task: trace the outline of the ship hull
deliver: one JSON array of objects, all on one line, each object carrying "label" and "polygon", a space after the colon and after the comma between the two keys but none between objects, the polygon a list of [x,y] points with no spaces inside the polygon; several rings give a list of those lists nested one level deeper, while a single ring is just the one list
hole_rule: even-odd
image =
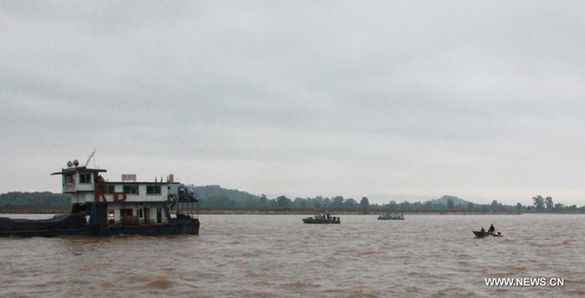
[{"label": "ship hull", "polygon": [[152,225],[120,226],[111,226],[102,228],[92,227],[55,228],[42,229],[43,227],[27,229],[0,229],[0,237],[53,237],[73,235],[98,237],[103,236],[126,235],[141,235],[145,236],[168,235],[181,234],[198,235],[200,223],[196,217],[192,219],[185,219],[175,220],[171,223],[167,224]]},{"label": "ship hull", "polygon": [[340,224],[340,220],[334,220],[330,219],[330,220],[325,219],[321,220],[316,220],[311,218],[307,219],[303,219],[303,223],[308,224]]}]

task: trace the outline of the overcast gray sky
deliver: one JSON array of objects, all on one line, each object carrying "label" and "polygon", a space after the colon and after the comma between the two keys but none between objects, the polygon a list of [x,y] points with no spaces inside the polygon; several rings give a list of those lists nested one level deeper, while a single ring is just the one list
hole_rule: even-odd
[{"label": "overcast gray sky", "polygon": [[108,169],[107,179],[119,181],[121,173],[135,173],[141,181],[173,172],[181,182],[199,185],[214,184],[268,195],[369,197],[374,202],[438,197],[446,193],[484,204],[494,199],[507,203],[530,203],[532,195],[548,195],[564,203],[585,205],[585,1],[206,1],[0,1],[0,191],[60,191],[60,179],[47,175],[74,158],[84,161],[97,146],[95,165]]}]

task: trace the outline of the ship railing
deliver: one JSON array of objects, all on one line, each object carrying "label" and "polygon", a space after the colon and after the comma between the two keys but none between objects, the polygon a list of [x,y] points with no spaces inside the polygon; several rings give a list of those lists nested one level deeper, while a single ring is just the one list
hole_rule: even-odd
[{"label": "ship railing", "polygon": [[198,218],[199,212],[199,205],[197,201],[193,202],[178,202],[176,203],[171,211],[175,214],[187,215],[193,218]]}]

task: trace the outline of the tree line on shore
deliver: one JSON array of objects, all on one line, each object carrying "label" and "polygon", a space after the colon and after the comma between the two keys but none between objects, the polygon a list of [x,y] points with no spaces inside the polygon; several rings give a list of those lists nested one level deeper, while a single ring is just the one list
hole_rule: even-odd
[{"label": "tree line on shore", "polygon": [[585,206],[579,207],[575,205],[567,206],[559,203],[555,203],[551,197],[544,198],[540,195],[533,197],[531,205],[524,205],[519,202],[514,205],[506,205],[494,200],[489,204],[477,204],[460,199],[456,197],[446,196],[436,200],[411,202],[407,201],[399,202],[393,201],[383,204],[372,203],[366,196],[358,200],[341,196],[329,197],[318,196],[310,198],[290,198],[282,195],[272,199],[263,194],[259,196],[237,190],[228,190],[216,185],[204,186],[191,186],[190,187],[200,201],[200,207],[205,210],[239,210],[294,211],[328,210],[333,211],[364,212],[466,212],[489,213],[535,213],[539,212],[558,213],[585,213]]},{"label": "tree line on shore", "polygon": [[63,194],[57,194],[50,192],[8,192],[10,193],[0,194],[0,213],[60,213],[69,212],[71,207],[70,196]]},{"label": "tree line on shore", "polygon": [[[513,205],[506,205],[494,200],[489,204],[478,204],[466,201],[456,197],[445,196],[439,199],[422,202],[414,202],[404,201],[399,203],[394,200],[384,204],[371,203],[367,197],[363,197],[358,200],[341,196],[329,197],[318,196],[307,198],[289,198],[285,196],[280,196],[271,199],[264,195],[257,196],[243,191],[226,189],[216,185],[204,186],[197,186],[189,185],[191,189],[199,200],[201,210],[272,211],[310,212],[320,210],[344,212],[452,212],[501,213],[585,213],[585,206],[579,207],[575,205],[567,206],[560,203],[554,203],[552,197],[534,196],[530,205],[524,205],[520,203]],[[0,213],[19,212],[68,212],[70,208],[70,196],[63,194],[56,194],[49,192],[11,192],[0,195]]]}]

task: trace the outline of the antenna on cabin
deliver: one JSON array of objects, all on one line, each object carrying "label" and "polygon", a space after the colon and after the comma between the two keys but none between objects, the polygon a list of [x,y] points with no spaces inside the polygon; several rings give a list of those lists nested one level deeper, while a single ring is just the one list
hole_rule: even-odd
[{"label": "antenna on cabin", "polygon": [[93,151],[92,151],[84,165],[84,167],[88,167],[86,166],[88,165],[90,161],[95,155],[96,148],[95,147]]}]

